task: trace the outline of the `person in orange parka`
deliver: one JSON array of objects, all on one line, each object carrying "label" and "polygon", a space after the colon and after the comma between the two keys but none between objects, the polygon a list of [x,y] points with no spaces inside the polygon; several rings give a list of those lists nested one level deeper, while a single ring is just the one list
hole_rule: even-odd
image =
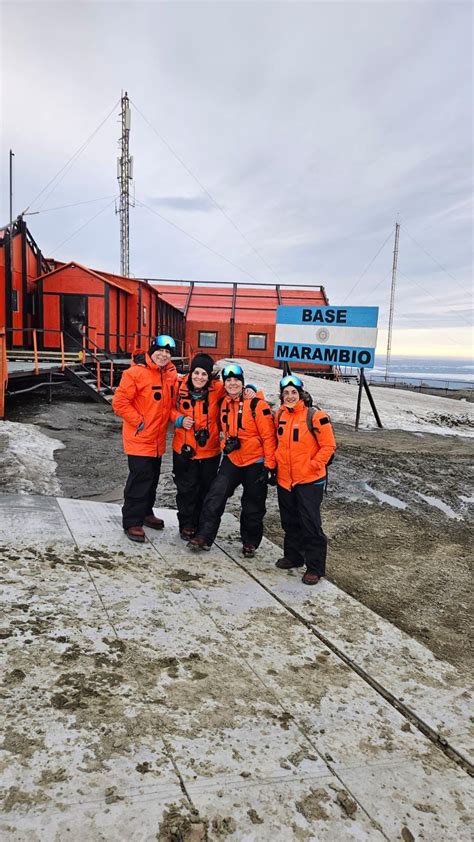
[{"label": "person in orange parka", "polygon": [[218,472],[204,501],[196,536],[189,541],[188,548],[195,550],[208,550],[215,539],[227,501],[239,485],[243,486],[240,526],[243,557],[252,558],[262,539],[268,480],[272,481],[276,464],[275,457],[275,432],[271,411],[266,401],[257,395],[254,387],[244,388],[244,374],[240,365],[232,363],[224,367],[222,375],[227,393],[221,404],[220,417],[221,430],[224,436],[222,461]]},{"label": "person in orange parka", "polygon": [[170,355],[176,346],[171,336],[161,335],[152,340],[148,353],[138,348],[132,355],[132,366],[125,370],[113,398],[112,404],[115,414],[123,418],[123,446],[128,458],[129,473],[124,492],[124,504],[122,510],[123,528],[131,541],[145,542],[144,525],[156,529],[163,529],[164,523],[152,513],[160,474],[162,456],[166,448],[167,425],[176,399],[177,387],[177,372]]},{"label": "person in orange parka", "polygon": [[281,522],[284,533],[284,557],[277,561],[276,566],[285,570],[306,565],[307,569],[302,580],[304,584],[315,585],[325,573],[327,541],[322,528],[320,508],[326,483],[327,465],[337,448],[331,423],[326,411],[315,410],[309,415],[307,405],[303,399],[303,382],[295,375],[289,375],[280,379],[280,394],[282,405],[275,417],[277,436],[277,490]]},{"label": "person in orange parka", "polygon": [[211,356],[205,353],[198,353],[192,358],[189,375],[180,378],[176,406],[170,414],[175,426],[173,441],[173,476],[177,490],[176,499],[178,520],[181,538],[188,541],[195,535],[204,499],[217,473],[221,457],[221,448],[218,422],[220,402],[225,394],[224,386],[217,374],[213,375],[214,361]]}]

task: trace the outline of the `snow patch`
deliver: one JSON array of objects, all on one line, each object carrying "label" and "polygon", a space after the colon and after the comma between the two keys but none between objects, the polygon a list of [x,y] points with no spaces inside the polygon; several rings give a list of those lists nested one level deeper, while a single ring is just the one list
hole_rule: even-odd
[{"label": "snow patch", "polygon": [[369,484],[365,483],[363,485],[364,489],[368,491],[372,494],[376,496],[381,502],[386,503],[396,508],[402,509],[406,509],[408,506],[408,504],[401,500],[371,487]]},{"label": "snow patch", "polygon": [[34,425],[5,421],[1,421],[0,426],[0,487],[4,492],[13,493],[30,493],[52,495],[59,494],[61,490],[59,482],[55,474],[57,466],[54,457],[54,451],[65,447],[62,442],[45,435]]},{"label": "snow patch", "polygon": [[420,492],[416,491],[416,494],[428,504],[442,511],[447,517],[451,519],[462,520],[462,516],[457,513],[447,504],[443,501],[438,498],[431,496],[423,494]]},{"label": "snow patch", "polygon": [[[403,390],[379,388],[372,386],[372,393],[384,428],[445,435],[461,435],[467,437],[474,437],[474,404],[461,402],[451,398],[440,397]],[[305,388],[313,396],[313,401],[330,414],[333,421],[354,426],[358,386],[354,382],[350,384],[303,376]],[[283,373],[274,368],[249,361],[245,359],[234,360],[242,365],[247,381],[256,384],[258,388],[263,390],[267,399],[275,408],[280,405],[279,394],[279,381]],[[360,426],[366,429],[376,429],[376,423],[366,396],[362,395]],[[229,363],[229,359],[219,361],[220,368]]]}]

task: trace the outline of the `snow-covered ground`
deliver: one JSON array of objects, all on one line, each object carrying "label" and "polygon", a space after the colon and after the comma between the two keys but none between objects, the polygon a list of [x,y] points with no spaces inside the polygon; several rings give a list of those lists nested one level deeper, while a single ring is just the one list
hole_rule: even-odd
[{"label": "snow-covered ground", "polygon": [[54,451],[64,447],[62,442],[44,435],[35,425],[5,421],[0,421],[0,467],[2,487],[13,493],[32,493],[50,495],[56,495],[61,491],[56,474],[56,463],[54,457]]},{"label": "snow-covered ground", "polygon": [[[384,428],[416,432],[450,435],[474,436],[474,406],[468,402],[422,394],[404,390],[377,388],[372,386],[372,393]],[[354,425],[358,388],[356,384],[349,384],[308,377],[302,378],[306,389],[313,396],[313,401],[331,414],[332,421]],[[242,359],[232,360],[243,366],[246,382],[255,384],[258,388],[263,390],[268,400],[277,407],[279,403],[279,381],[281,373],[273,368]],[[362,399],[360,423],[361,428],[372,429],[377,426],[366,396],[364,392]],[[220,368],[229,363],[228,358],[217,362]]]}]

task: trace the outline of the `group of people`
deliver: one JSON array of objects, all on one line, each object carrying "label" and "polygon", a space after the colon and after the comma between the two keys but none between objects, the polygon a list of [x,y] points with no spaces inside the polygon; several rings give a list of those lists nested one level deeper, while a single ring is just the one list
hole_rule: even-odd
[{"label": "group of people", "polygon": [[302,582],[314,586],[325,573],[327,541],[322,528],[320,509],[327,478],[327,467],[334,455],[336,444],[330,419],[324,411],[314,408],[298,375],[287,375],[280,380],[280,406],[274,414],[261,391],[253,384],[246,384],[242,367],[236,363],[227,364],[220,373],[215,370],[214,361],[207,353],[198,353],[192,359],[189,374],[179,377],[172,361],[175,343],[171,336],[161,335],[154,339],[148,351],[136,350],[132,357],[132,365],[124,372],[113,399],[114,412],[123,419],[123,443],[128,459],[129,473],[124,492],[123,527],[130,541],[145,542],[144,526],[162,530],[164,523],[153,512],[169,421],[173,424],[173,475],[175,484],[179,532],[189,549],[198,552],[210,549],[216,537],[227,500],[242,485],[240,528],[243,557],[252,558],[262,539],[268,485],[276,485],[282,527],[284,532],[284,554],[275,565],[284,570],[306,566]]}]

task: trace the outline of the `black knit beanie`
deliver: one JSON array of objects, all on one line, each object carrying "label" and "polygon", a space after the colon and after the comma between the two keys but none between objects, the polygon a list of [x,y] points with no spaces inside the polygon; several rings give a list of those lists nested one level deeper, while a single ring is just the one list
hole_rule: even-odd
[{"label": "black knit beanie", "polygon": [[214,367],[214,362],[213,358],[209,355],[205,353],[197,353],[193,358],[191,362],[190,369],[190,374],[197,368],[204,369],[210,378]]}]

